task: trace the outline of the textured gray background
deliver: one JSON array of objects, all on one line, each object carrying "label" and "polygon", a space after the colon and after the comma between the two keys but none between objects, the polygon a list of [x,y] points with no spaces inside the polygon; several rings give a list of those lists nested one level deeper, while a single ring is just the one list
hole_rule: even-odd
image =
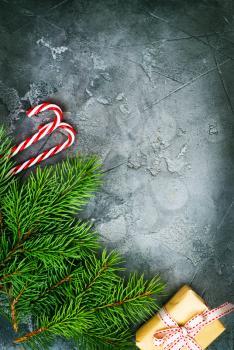
[{"label": "textured gray background", "polygon": [[[95,221],[105,245],[119,249],[126,258],[129,270],[144,271],[148,277],[160,272],[167,284],[169,296],[184,283],[189,283],[214,307],[227,300],[233,301],[234,271],[234,241],[233,237],[234,191],[233,181],[234,171],[234,83],[234,2],[230,0],[210,1],[116,1],[72,1],[0,0],[0,118],[8,127],[15,140],[22,140],[40,125],[41,118],[29,120],[24,113],[28,106],[47,100],[58,102],[66,110],[65,118],[78,129],[78,141],[70,152],[95,153],[101,155],[106,173],[104,185],[97,197],[90,204],[83,215]],[[218,350],[230,350],[234,349],[233,316],[229,316],[224,320],[229,330],[209,349]],[[8,325],[1,324],[1,349],[15,349],[11,344],[11,331]],[[58,135],[37,146],[45,149],[62,136]],[[64,344],[57,344],[54,349],[65,349]]]}]

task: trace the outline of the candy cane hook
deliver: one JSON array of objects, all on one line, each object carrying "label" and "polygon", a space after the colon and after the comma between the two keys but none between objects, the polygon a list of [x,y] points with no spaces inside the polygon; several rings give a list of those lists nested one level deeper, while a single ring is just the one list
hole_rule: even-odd
[{"label": "candy cane hook", "polygon": [[56,129],[60,128],[66,130],[68,134],[67,140],[63,143],[55,146],[48,150],[44,151],[38,155],[29,159],[23,163],[16,166],[10,170],[9,174],[16,174],[23,170],[25,170],[30,167],[62,151],[71,146],[74,142],[76,133],[74,129],[70,124],[62,122],[63,113],[60,107],[54,104],[48,103],[43,103],[39,105],[32,108],[26,112],[29,117],[35,116],[41,112],[48,110],[55,112],[55,117],[53,121],[49,123],[39,126],[39,131],[33,135],[29,137],[18,145],[13,147],[11,151],[10,157],[12,157],[26,149],[46,136],[52,133]]},{"label": "candy cane hook", "polygon": [[55,155],[68,148],[74,143],[75,139],[75,135],[76,133],[74,129],[70,124],[64,123],[63,122],[59,124],[58,128],[60,128],[66,130],[68,134],[68,139],[63,143],[55,146],[48,150],[44,151],[35,157],[33,157],[23,163],[16,166],[12,169],[11,168],[10,174],[17,174],[23,170],[25,170],[34,165],[46,159]]},{"label": "candy cane hook", "polygon": [[39,127],[39,131],[33,135],[34,136],[29,137],[18,145],[12,148],[11,153],[11,157],[15,156],[18,153],[26,149],[32,145],[33,144],[37,142],[47,135],[51,134],[60,124],[62,119],[63,114],[61,108],[58,106],[54,104],[48,103],[43,103],[30,109],[26,112],[29,118],[40,113],[44,111],[49,110],[53,111],[55,113],[55,117],[53,121],[44,125],[40,125]]}]

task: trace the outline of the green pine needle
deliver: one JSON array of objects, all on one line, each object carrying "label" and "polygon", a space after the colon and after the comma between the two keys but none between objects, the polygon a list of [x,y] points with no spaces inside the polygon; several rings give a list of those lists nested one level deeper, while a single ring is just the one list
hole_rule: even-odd
[{"label": "green pine needle", "polygon": [[[8,176],[13,163],[9,158],[11,143],[2,127],[0,130],[0,232],[0,314],[8,319],[19,336],[14,342],[22,344],[25,349],[43,350],[49,348],[55,339],[59,337],[74,342],[86,350],[136,349],[131,330],[133,325],[140,324],[158,309],[156,297],[163,292],[164,286],[159,277],[146,281],[143,275],[132,274],[127,280],[121,276],[123,260],[116,251],[109,252],[101,249],[97,234],[90,223],[73,217],[81,210],[101,184],[101,162],[95,157],[83,157],[79,156],[74,159],[68,159],[60,164],[43,168],[37,168],[23,183],[18,176]],[[22,327],[30,318],[33,323],[33,330],[25,334]]]}]

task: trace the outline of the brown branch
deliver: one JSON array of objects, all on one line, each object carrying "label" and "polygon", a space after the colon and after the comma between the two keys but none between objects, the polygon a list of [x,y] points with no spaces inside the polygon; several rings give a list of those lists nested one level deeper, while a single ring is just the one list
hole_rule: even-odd
[{"label": "brown branch", "polygon": [[83,293],[85,292],[92,287],[93,283],[94,285],[96,281],[107,268],[108,266],[106,263],[100,270],[97,274],[92,281],[93,282],[91,282],[87,285],[86,285],[84,290]]},{"label": "brown branch", "polygon": [[151,295],[154,293],[150,292],[147,292],[140,294],[135,297],[118,301],[111,303],[100,306],[93,309],[93,311],[97,311],[105,308],[108,308],[122,305],[137,299],[142,297],[146,297]]},{"label": "brown branch", "polygon": [[3,265],[3,268],[10,259],[11,261],[12,255],[14,255],[21,246],[22,244],[19,245],[18,243],[7,255],[5,259],[1,261],[3,262],[0,263],[1,268]]},{"label": "brown branch", "polygon": [[18,338],[15,340],[14,339],[14,343],[18,344],[19,343],[23,342],[27,340],[31,337],[35,336],[47,330],[47,328],[43,327],[40,328],[31,332],[27,333],[23,336]]},{"label": "brown branch", "polygon": [[2,230],[3,226],[3,216],[1,210],[0,212],[0,227]]},{"label": "brown branch", "polygon": [[23,237],[23,242],[30,236],[32,232],[30,230],[24,234]]},{"label": "brown branch", "polygon": [[[70,274],[59,281],[55,284],[48,288],[35,299],[36,300],[31,301],[31,304],[34,303],[41,297],[47,293],[55,289],[64,283],[70,281],[72,278],[72,274]],[[82,291],[82,295],[89,289],[90,289],[92,285],[96,282],[96,280],[100,277],[101,273],[107,269],[108,265],[105,264],[94,278],[89,284],[85,286],[83,293]]]},{"label": "brown branch", "polygon": [[54,285],[50,287],[45,291],[48,292],[54,289],[55,289],[64,283],[70,281],[72,276],[73,275],[69,275],[67,276],[58,282]]},{"label": "brown branch", "polygon": [[[17,344],[28,340],[28,338],[35,336],[49,329],[45,327],[42,327],[38,329],[28,333],[21,337],[16,339],[14,342],[14,343],[18,343]],[[105,264],[94,278],[92,282],[85,286],[85,288],[82,294],[84,294],[96,281],[100,276],[102,272],[106,270],[108,266],[109,265]],[[70,280],[71,279],[71,275],[68,275],[68,276],[64,278],[51,287],[47,289],[47,291],[55,289],[63,283]]]},{"label": "brown branch", "polygon": [[17,332],[18,332],[18,327],[16,315],[16,308],[15,310],[16,305],[18,302],[20,298],[24,292],[26,288],[25,286],[17,296],[18,297],[14,298],[11,304],[11,315],[13,326],[14,331]]},{"label": "brown branch", "polygon": [[14,272],[9,274],[3,275],[4,276],[0,277],[0,281],[1,281],[7,278],[12,276],[13,275],[17,274],[19,272],[16,271]]},{"label": "brown branch", "polygon": [[72,275],[69,275],[63,278],[63,279],[59,281],[55,284],[48,288],[35,299],[30,302],[30,304],[32,304],[36,302],[37,302],[37,300],[44,296],[47,293],[55,289],[64,283],[70,281],[72,277]]},{"label": "brown branch", "polygon": [[19,240],[19,241],[13,249],[9,252],[5,258],[5,259],[0,262],[0,266],[4,266],[12,257],[23,244],[31,234],[31,231],[28,231],[28,232],[24,234],[21,240]]}]

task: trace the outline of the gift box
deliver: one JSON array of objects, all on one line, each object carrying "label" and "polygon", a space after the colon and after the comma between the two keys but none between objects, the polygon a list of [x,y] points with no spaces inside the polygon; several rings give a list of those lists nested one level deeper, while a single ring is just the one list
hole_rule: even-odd
[{"label": "gift box", "polygon": [[[177,323],[177,325],[183,327],[190,320],[196,316],[204,314],[209,310],[203,299],[193,291],[190,287],[185,285],[174,295],[164,307],[164,309],[169,316]],[[136,336],[136,345],[141,350],[161,350],[165,348],[165,345],[155,345],[153,341],[155,333],[166,329],[167,327],[160,314],[159,313],[154,316],[137,331]],[[202,349],[207,348],[225,329],[224,325],[217,319],[201,328],[194,338],[194,343],[198,345]],[[188,350],[191,348],[185,345],[180,349]],[[170,345],[167,349],[171,349]]]}]

